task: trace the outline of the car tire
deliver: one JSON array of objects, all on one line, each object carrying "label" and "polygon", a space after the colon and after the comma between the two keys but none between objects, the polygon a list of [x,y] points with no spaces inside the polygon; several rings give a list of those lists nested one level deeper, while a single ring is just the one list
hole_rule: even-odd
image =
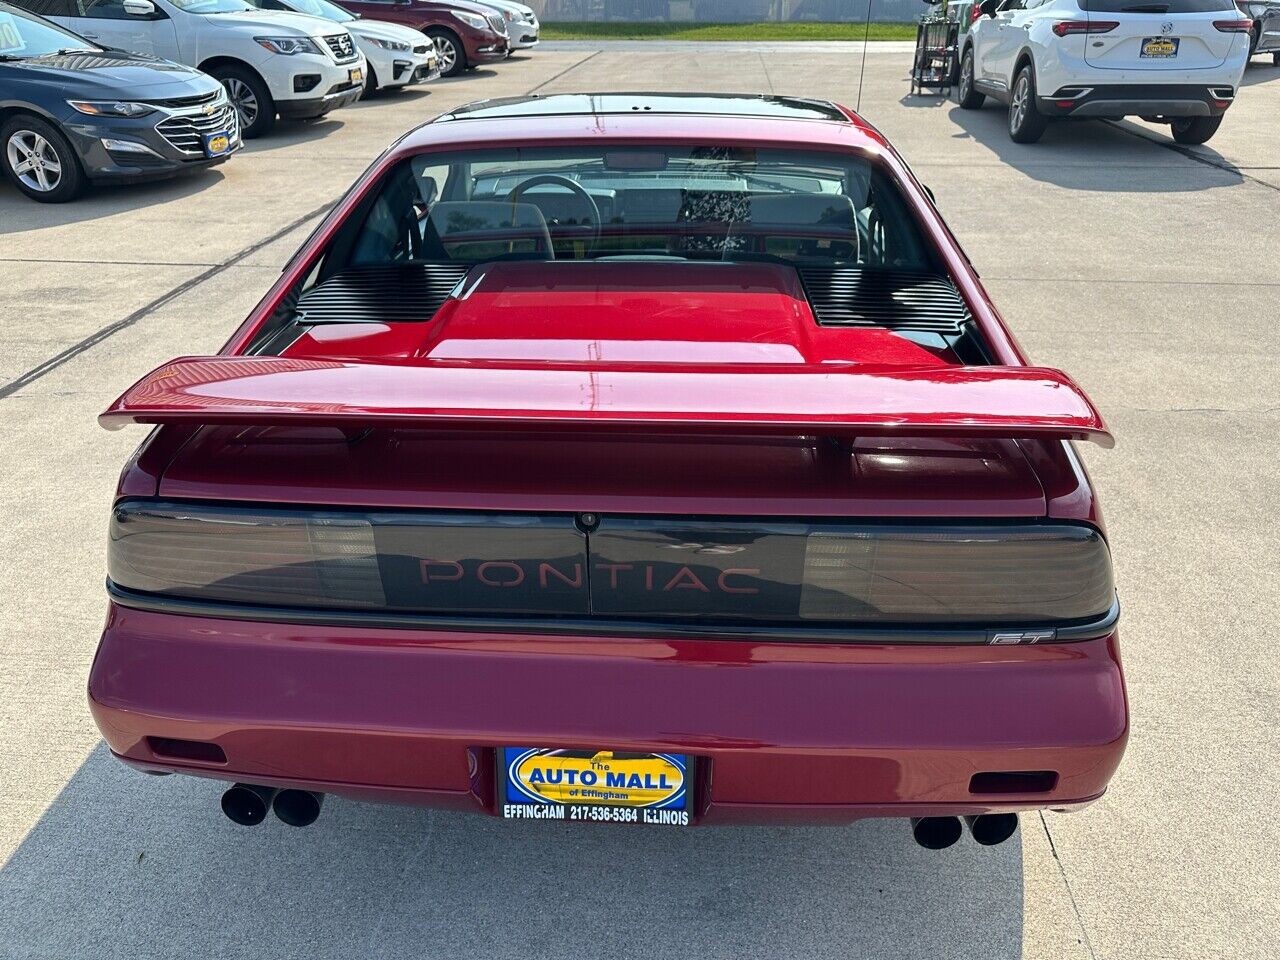
[{"label": "car tire", "polygon": [[253,139],[269,133],[276,123],[276,107],[269,91],[261,79],[250,70],[231,65],[212,68],[210,74],[222,83],[239,116],[242,136],[246,139]]},{"label": "car tire", "polygon": [[1036,104],[1036,93],[1032,66],[1028,63],[1020,70],[1015,78],[1009,105],[1008,126],[1010,138],[1017,143],[1029,144],[1037,142],[1043,134],[1047,126],[1047,120],[1038,110]]},{"label": "car tire", "polygon": [[441,77],[452,77],[461,74],[468,66],[465,48],[460,39],[450,31],[442,29],[428,30],[427,35],[433,38],[436,44],[441,64]]},{"label": "car tire", "polygon": [[66,137],[52,124],[31,115],[19,114],[0,126],[0,161],[6,177],[27,197],[43,203],[62,203],[75,199],[87,181],[78,158]]},{"label": "car tire", "polygon": [[1175,141],[1181,144],[1194,145],[1203,144],[1213,137],[1221,125],[1222,116],[1215,117],[1197,117],[1179,118],[1172,121],[1171,126],[1172,135]]},{"label": "car tire", "polygon": [[367,66],[365,78],[362,93],[360,99],[363,100],[371,99],[379,90],[379,86],[375,72],[372,66]]},{"label": "car tire", "polygon": [[1256,54],[1257,48],[1260,42],[1260,25],[1255,22],[1250,31],[1250,38],[1247,59],[1252,57]]},{"label": "car tire", "polygon": [[1272,54],[1273,60],[1273,65],[1280,66],[1280,52],[1275,52]]},{"label": "car tire", "polygon": [[986,99],[985,95],[976,90],[974,84],[975,71],[973,50],[971,46],[965,50],[962,58],[957,89],[957,102],[962,109],[973,110],[980,109]]}]

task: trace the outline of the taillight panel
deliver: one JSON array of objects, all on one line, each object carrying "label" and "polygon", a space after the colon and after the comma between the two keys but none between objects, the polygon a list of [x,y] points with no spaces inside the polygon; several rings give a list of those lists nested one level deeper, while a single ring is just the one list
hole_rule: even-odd
[{"label": "taillight panel", "polygon": [[1056,21],[1051,28],[1053,33],[1060,37],[1078,34],[1104,34],[1115,30],[1119,25],[1119,21],[1086,20]]},{"label": "taillight panel", "polygon": [[781,625],[954,628],[1014,628],[984,642],[1035,642],[1055,634],[1030,628],[1084,623],[1106,617],[1114,606],[1114,590],[1108,549],[1099,531],[1086,525],[1057,523],[896,523],[465,513],[434,511],[336,511],[131,500],[118,504],[112,518],[108,568],[112,585],[133,594],[300,610],[409,613],[456,617],[545,617],[661,623],[747,623]]}]

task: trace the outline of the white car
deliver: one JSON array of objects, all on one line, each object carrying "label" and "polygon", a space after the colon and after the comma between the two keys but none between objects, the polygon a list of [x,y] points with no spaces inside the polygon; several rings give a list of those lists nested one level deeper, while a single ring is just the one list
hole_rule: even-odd
[{"label": "white car", "polygon": [[1229,0],[981,0],[978,17],[962,41],[958,95],[961,108],[978,109],[987,95],[1009,105],[1009,133],[1014,142],[1037,142],[1050,119],[1143,117],[1154,122],[1170,122],[1174,139],[1185,144],[1202,144],[1213,136],[1238,90],[1249,52],[1251,21]]},{"label": "white car", "polygon": [[364,19],[327,0],[247,0],[260,9],[286,11],[309,15],[341,24],[354,38],[359,49],[366,59],[365,96],[381,89],[399,88],[440,78],[440,63],[434,41],[417,30],[395,23]]},{"label": "white car", "polygon": [[480,0],[483,4],[500,12],[503,17],[509,37],[510,51],[531,48],[539,42],[540,25],[535,11],[525,4],[508,0]]},{"label": "white car", "polygon": [[243,136],[250,139],[268,132],[278,116],[290,119],[312,119],[359,99],[363,91],[367,62],[345,27],[317,18],[291,13],[258,10],[242,0],[79,0],[66,4],[62,15],[45,14],[48,18],[102,45],[155,56],[200,68],[221,81],[237,111]]}]

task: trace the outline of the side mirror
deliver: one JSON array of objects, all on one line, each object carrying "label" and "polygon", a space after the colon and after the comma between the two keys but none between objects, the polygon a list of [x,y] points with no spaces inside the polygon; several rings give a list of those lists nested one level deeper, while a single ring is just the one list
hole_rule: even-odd
[{"label": "side mirror", "polygon": [[982,15],[989,17],[995,17],[997,13],[1000,4],[1000,0],[983,0],[979,5],[979,10]]},{"label": "side mirror", "polygon": [[156,6],[149,0],[123,0],[123,11],[131,17],[148,18],[154,17],[156,13]]}]

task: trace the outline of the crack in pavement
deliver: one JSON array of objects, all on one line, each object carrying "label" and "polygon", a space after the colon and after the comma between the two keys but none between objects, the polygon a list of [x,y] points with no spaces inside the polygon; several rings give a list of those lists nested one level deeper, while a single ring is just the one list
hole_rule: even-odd
[{"label": "crack in pavement", "polygon": [[1097,960],[1097,955],[1092,944],[1084,921],[1062,861],[1058,853],[1046,820],[1042,811],[1037,811],[1038,816],[1049,844],[1050,850],[1064,883],[1072,909],[1080,929],[1084,944],[1092,960]]},{"label": "crack in pavement", "polygon": [[1274,169],[1269,167],[1241,167],[1229,161],[1219,162],[1196,152],[1188,146],[1172,141],[1148,135],[1145,131],[1130,126],[1120,121],[1105,120],[1102,121],[1118,131],[1179,154],[1200,164],[1237,175],[1242,179],[1275,191],[1280,191],[1280,186],[1245,174],[1244,169]]},{"label": "crack in pavement", "polygon": [[234,254],[229,258],[207,269],[172,288],[131,313],[124,318],[102,327],[0,387],[0,399],[7,398],[148,316],[208,280],[220,274],[311,220],[325,213],[333,205],[327,202]]},{"label": "crack in pavement", "polygon": [[554,82],[602,53],[602,50],[597,50],[589,55],[559,72],[547,80],[534,86],[527,91],[528,94],[532,94]]}]

